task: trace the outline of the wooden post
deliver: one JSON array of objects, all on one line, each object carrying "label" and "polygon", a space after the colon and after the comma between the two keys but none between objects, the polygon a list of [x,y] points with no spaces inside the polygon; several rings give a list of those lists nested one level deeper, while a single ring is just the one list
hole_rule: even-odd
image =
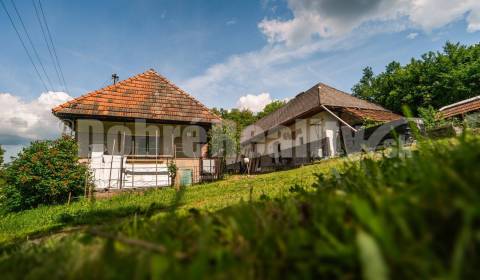
[{"label": "wooden post", "polygon": [[67,205],[70,205],[71,198],[71,194],[72,194],[70,190],[68,197],[68,200]]}]

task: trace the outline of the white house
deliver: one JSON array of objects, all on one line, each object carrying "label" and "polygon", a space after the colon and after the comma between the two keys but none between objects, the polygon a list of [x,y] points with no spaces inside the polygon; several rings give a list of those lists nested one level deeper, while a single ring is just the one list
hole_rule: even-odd
[{"label": "white house", "polygon": [[220,122],[220,118],[189,94],[185,92],[168,80],[151,69],[145,72],[95,91],[91,92],[53,108],[53,114],[67,124],[72,130],[79,147],[79,156],[90,165],[97,189],[112,189],[150,187],[170,185],[171,181],[167,168],[173,161],[179,169],[177,179],[179,184],[190,184],[214,177],[219,171],[215,160],[209,157],[207,139],[207,135],[213,124]]},{"label": "white house", "polygon": [[245,128],[241,137],[242,154],[250,159],[252,171],[262,171],[278,166],[293,166],[319,159],[337,156],[345,153],[345,145],[342,133],[356,132],[365,121],[380,122],[390,122],[401,119],[402,117],[378,105],[362,100],[324,84],[319,83],[308,90],[299,94],[281,108],[259,120],[255,123]]}]

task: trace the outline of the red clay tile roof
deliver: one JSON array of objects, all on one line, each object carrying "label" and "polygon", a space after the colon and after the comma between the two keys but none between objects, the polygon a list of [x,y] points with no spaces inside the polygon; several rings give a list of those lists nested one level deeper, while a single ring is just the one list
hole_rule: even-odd
[{"label": "red clay tile roof", "polygon": [[368,109],[350,108],[343,108],[342,111],[349,114],[358,119],[363,120],[368,120],[366,119],[382,122],[388,122],[397,120],[402,118],[403,117],[392,112],[383,110],[372,110]]},{"label": "red clay tile roof", "polygon": [[151,69],[143,73],[127,79],[93,92],[89,93],[58,106],[52,109],[53,114],[60,118],[76,116],[91,117],[99,117],[122,118],[134,119],[137,118],[160,121],[175,121],[195,123],[212,123],[217,122],[221,119],[193,97],[179,88],[171,82]]},{"label": "red clay tile roof", "polygon": [[471,98],[443,107],[439,110],[441,118],[448,118],[453,117],[464,114],[474,111],[480,110],[480,96],[476,96],[476,97]]},{"label": "red clay tile roof", "polygon": [[358,98],[322,83],[319,83],[308,90],[299,94],[294,98],[289,101],[286,105],[257,121],[254,125],[261,128],[265,131],[269,130],[301,117],[311,112],[316,112],[324,110],[320,107],[323,105],[332,109],[343,109],[347,108],[358,117],[363,119],[367,117],[373,120],[380,121],[388,121],[401,118],[401,117],[380,106]]}]

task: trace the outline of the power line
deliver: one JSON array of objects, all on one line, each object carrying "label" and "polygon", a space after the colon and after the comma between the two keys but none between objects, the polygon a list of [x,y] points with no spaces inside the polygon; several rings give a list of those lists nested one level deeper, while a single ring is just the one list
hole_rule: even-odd
[{"label": "power line", "polygon": [[[59,70],[54,57],[53,54],[52,49],[49,42],[44,28],[44,24],[41,19],[38,8],[35,2],[35,0],[31,0],[34,7],[36,17],[39,24],[42,32],[43,38],[47,46],[48,51],[54,67],[59,83],[60,84],[62,84],[62,80],[60,76]],[[64,91],[66,91],[66,87],[63,83],[63,87]]]},{"label": "power line", "polygon": [[34,62],[32,57],[29,52],[17,28],[10,14],[7,9],[3,0],[0,0],[0,2],[12,25],[27,55],[37,75],[44,87],[47,92],[48,92],[48,89],[45,82],[39,72]]},{"label": "power line", "polygon": [[61,77],[64,85],[67,91],[68,92],[69,92],[67,84],[66,84],[62,68],[59,60],[58,57],[55,46],[53,42],[52,36],[49,28],[43,8],[43,6],[40,0],[38,0],[39,5],[40,9],[45,25],[50,42],[51,43],[54,55],[55,58],[60,71]]},{"label": "power line", "polygon": [[51,89],[53,90],[52,82],[51,81],[45,68],[35,47],[27,29],[19,12],[14,1],[10,0],[15,12],[17,15],[28,40],[33,51],[41,67]]}]

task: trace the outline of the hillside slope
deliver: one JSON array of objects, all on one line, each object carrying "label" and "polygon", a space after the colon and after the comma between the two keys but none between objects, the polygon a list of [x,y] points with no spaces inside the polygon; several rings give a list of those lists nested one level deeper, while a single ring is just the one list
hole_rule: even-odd
[{"label": "hillside slope", "polygon": [[[67,279],[93,278],[100,279],[295,279],[473,279],[478,275],[480,223],[480,138],[466,135],[456,140],[420,143],[414,151],[396,151],[379,158],[366,157],[346,164],[336,160],[293,170],[248,178],[235,177],[225,181],[191,188],[168,197],[168,204],[161,206],[144,205],[134,214],[118,220],[102,219],[100,223],[3,248],[3,253],[0,258],[0,272],[4,279]],[[61,216],[64,223],[82,224],[102,215],[84,210]],[[152,191],[142,197],[163,197]],[[126,196],[141,202],[142,196]],[[215,185],[215,194],[206,190]],[[109,205],[116,205],[116,199],[111,199]],[[336,167],[335,171],[328,172],[330,167]]]},{"label": "hillside slope", "polygon": [[173,210],[180,212],[193,208],[205,210],[216,210],[239,203],[242,200],[247,201],[251,200],[256,201],[264,194],[274,198],[289,194],[288,188],[296,184],[306,187],[311,186],[315,180],[314,174],[320,172],[329,172],[331,168],[340,167],[344,159],[331,159],[315,164],[296,169],[268,174],[249,176],[233,176],[221,181],[188,187],[181,193],[176,193],[174,189],[166,188],[134,193],[129,192],[106,199],[99,200],[92,202],[84,200],[67,205],[47,206],[21,212],[5,214],[0,217],[0,244],[4,244],[38,237],[73,226],[99,224],[108,224],[120,219],[135,215],[162,215]]}]

